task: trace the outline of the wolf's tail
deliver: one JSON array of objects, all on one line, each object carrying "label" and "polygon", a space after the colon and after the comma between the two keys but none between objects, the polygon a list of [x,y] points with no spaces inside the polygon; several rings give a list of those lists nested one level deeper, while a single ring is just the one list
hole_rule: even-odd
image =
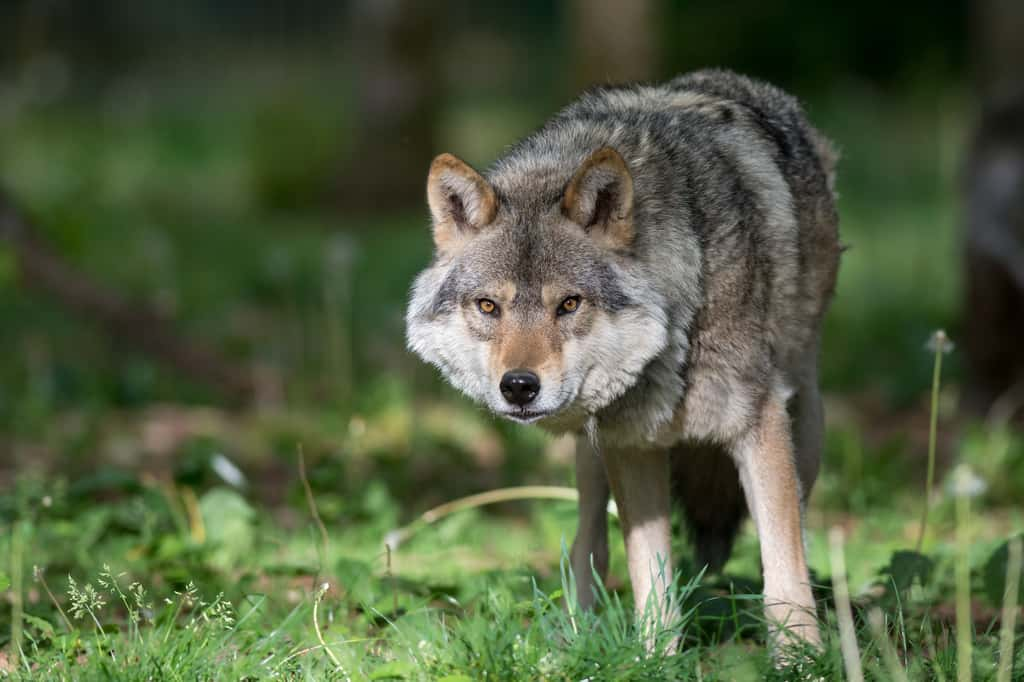
[{"label": "wolf's tail", "polygon": [[810,131],[811,143],[818,158],[826,177],[828,189],[835,198],[836,169],[840,158],[839,151],[832,141],[827,138],[815,128],[811,127]]},{"label": "wolf's tail", "polygon": [[674,502],[681,506],[692,543],[696,552],[696,564],[698,568],[706,566],[712,571],[718,571],[729,558],[736,536],[747,510],[744,494],[740,485],[738,472],[731,458],[722,448],[712,445],[690,445],[672,451],[672,482]]}]

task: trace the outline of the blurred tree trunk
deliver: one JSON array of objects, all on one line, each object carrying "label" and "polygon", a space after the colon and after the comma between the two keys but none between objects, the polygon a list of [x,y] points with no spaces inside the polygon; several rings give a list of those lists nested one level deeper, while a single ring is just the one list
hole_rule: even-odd
[{"label": "blurred tree trunk", "polygon": [[977,91],[984,101],[989,102],[1020,90],[1024,84],[1024,16],[1024,3],[1019,0],[976,0],[970,4],[972,11],[971,21],[973,58]]},{"label": "blurred tree trunk", "polygon": [[971,142],[965,171],[966,217],[965,278],[966,313],[965,350],[969,375],[964,397],[964,408],[971,413],[1003,419],[1024,414],[1024,232],[1024,40],[1024,3],[1019,0],[980,0],[973,5],[973,42],[976,88],[983,108]]},{"label": "blurred tree trunk", "polygon": [[442,98],[440,66],[435,28],[442,6],[415,0],[353,0],[349,28],[350,63],[353,69],[355,99],[353,105],[355,115],[354,140],[338,185],[338,200],[345,211],[368,212],[424,205],[425,179],[430,160],[436,152],[435,140]]},{"label": "blurred tree trunk", "polygon": [[595,84],[621,83],[640,80],[650,80],[657,77],[660,57],[659,8],[661,3],[656,0],[570,0],[568,10],[573,53],[573,87],[577,91]]}]

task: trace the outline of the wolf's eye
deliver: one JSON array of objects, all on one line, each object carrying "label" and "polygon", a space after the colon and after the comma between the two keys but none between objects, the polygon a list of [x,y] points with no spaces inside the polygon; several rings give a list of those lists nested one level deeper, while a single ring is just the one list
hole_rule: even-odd
[{"label": "wolf's eye", "polygon": [[558,308],[557,313],[559,316],[576,312],[580,303],[580,296],[570,296],[563,301]]},{"label": "wolf's eye", "polygon": [[498,310],[497,305],[492,300],[484,298],[477,300],[478,308],[483,314],[490,315],[496,315]]}]

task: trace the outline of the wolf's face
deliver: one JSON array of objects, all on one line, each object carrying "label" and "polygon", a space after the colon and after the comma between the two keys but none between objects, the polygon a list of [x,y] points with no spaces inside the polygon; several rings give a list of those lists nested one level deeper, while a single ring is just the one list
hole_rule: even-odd
[{"label": "wolf's face", "polygon": [[473,169],[449,154],[438,157],[432,165],[427,187],[437,251],[435,262],[416,279],[407,316],[408,347],[439,368],[452,384],[499,415],[524,423],[546,419],[555,424],[597,412],[633,386],[646,363],[665,347],[667,339],[664,305],[639,283],[629,251],[633,241],[632,182],[622,157],[609,148],[592,154],[558,196],[546,198],[539,187],[535,196],[501,196]]}]

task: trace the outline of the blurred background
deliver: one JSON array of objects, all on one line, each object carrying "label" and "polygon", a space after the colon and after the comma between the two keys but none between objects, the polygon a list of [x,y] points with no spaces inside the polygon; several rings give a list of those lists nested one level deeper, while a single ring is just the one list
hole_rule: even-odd
[{"label": "blurred background", "polygon": [[[706,66],[725,66],[775,83],[799,96],[813,121],[843,152],[838,185],[844,255],[837,296],[826,321],[822,362],[830,423],[825,469],[815,495],[814,514],[860,514],[921,492],[933,358],[925,344],[935,328],[945,328],[958,346],[946,360],[941,401],[940,469],[954,457],[974,458],[993,505],[1009,504],[1024,482],[1024,448],[1013,430],[1006,431],[995,459],[989,434],[965,414],[973,368],[961,342],[974,329],[982,350],[1001,339],[1014,356],[1016,315],[1000,309],[972,323],[967,303],[968,188],[988,157],[969,153],[979,135],[998,153],[1021,141],[1014,117],[1002,115],[991,137],[975,132],[1024,72],[1021,4],[1012,0],[860,3],[632,0],[491,3],[376,0],[270,2],[9,0],[0,4],[0,485],[0,511],[9,519],[49,497],[69,506],[118,502],[151,488],[183,486],[201,493],[242,473],[244,498],[288,527],[302,525],[303,497],[296,462],[300,444],[325,522],[332,529],[370,524],[375,533],[455,496],[505,485],[539,482],[571,484],[571,446],[532,430],[499,422],[458,396],[404,349],[403,306],[411,280],[432,256],[423,186],[431,156],[448,150],[483,168],[588,84],[637,79],[654,80]],[[987,222],[981,255],[1011,251],[1024,231]],[[1007,386],[978,389],[975,413],[984,416]],[[550,534],[572,534],[573,516],[569,507]],[[1013,374],[1000,355],[995,384]],[[903,520],[894,520],[896,542],[904,542]],[[513,505],[498,512],[515,518],[525,508]],[[558,540],[547,543],[548,566]]]}]

